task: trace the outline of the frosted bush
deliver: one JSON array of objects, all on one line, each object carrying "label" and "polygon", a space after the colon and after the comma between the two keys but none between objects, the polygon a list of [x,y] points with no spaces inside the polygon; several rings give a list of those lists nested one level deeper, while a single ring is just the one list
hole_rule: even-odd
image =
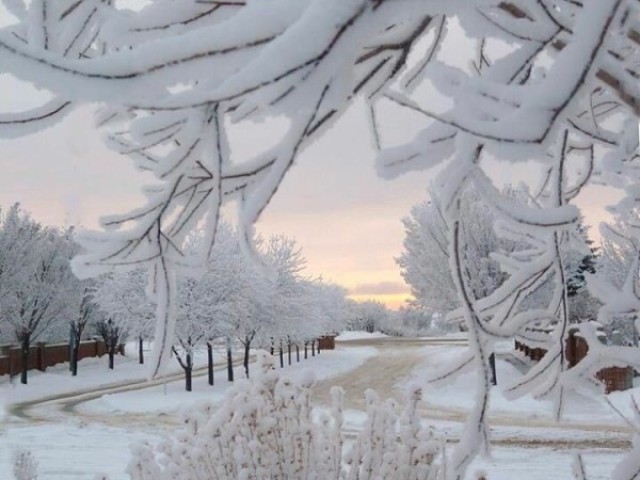
[{"label": "frosted bush", "polygon": [[14,453],[14,476],[16,480],[38,480],[37,469],[37,462],[31,451],[20,450]]},{"label": "frosted bush", "polygon": [[366,392],[367,418],[362,432],[355,439],[346,439],[343,431],[343,390],[335,387],[331,390],[332,404],[328,411],[317,414],[311,406],[312,375],[294,382],[274,370],[271,358],[260,359],[259,374],[254,380],[240,382],[229,391],[221,407],[215,410],[211,404],[203,404],[185,417],[184,428],[162,440],[156,447],[141,444],[135,448],[129,470],[133,480],[189,480],[197,478],[216,479],[281,479],[298,480],[358,479],[363,480],[385,478],[434,480],[442,478],[440,443],[434,437],[430,429],[420,423],[416,406],[422,395],[418,388],[411,391],[399,416],[394,400],[381,401],[373,391]]}]

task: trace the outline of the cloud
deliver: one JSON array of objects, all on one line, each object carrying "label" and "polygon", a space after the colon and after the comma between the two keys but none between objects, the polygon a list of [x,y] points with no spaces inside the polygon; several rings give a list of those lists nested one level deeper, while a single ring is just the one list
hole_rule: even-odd
[{"label": "cloud", "polygon": [[405,284],[397,282],[388,282],[383,281],[383,282],[363,284],[360,284],[350,289],[349,293],[352,295],[389,295],[404,294],[408,293],[408,288]]}]

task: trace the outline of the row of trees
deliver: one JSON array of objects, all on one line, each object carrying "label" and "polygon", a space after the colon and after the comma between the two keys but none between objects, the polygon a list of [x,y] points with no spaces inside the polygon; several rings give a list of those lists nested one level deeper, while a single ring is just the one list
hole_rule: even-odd
[{"label": "row of trees", "polygon": [[[249,255],[242,247],[238,232],[226,223],[221,223],[213,248],[214,253],[208,263],[201,267],[198,276],[181,278],[178,282],[175,341],[171,351],[184,371],[187,391],[191,389],[191,379],[196,351],[207,348],[209,360],[209,379],[213,383],[212,356],[213,342],[224,341],[230,360],[232,344],[238,343],[242,346],[245,375],[249,376],[250,352],[254,346],[271,350],[285,346],[289,349],[307,345],[323,334],[338,332],[344,327],[347,313],[346,292],[339,286],[303,276],[305,258],[294,240],[283,236],[273,236],[265,240],[257,240],[257,256]],[[100,278],[97,283],[95,300],[102,310],[108,312],[113,325],[138,340],[141,355],[143,340],[153,337],[154,304],[145,293],[149,277],[143,270],[135,269],[125,273],[112,273]],[[187,251],[200,248],[203,241],[202,235],[189,237]]]},{"label": "row of trees", "polygon": [[[210,263],[200,267],[198,276],[181,278],[178,284],[177,327],[173,350],[175,357],[185,372],[187,387],[190,391],[195,350],[206,347],[209,353],[211,382],[214,341],[225,341],[230,359],[233,345],[242,345],[244,370],[249,377],[250,350],[255,346],[270,349],[284,345],[289,349],[307,345],[321,335],[341,331],[350,316],[358,319],[358,311],[367,311],[366,305],[356,307],[346,301],[346,291],[339,286],[302,275],[306,260],[294,240],[280,235],[257,241],[257,256],[246,253],[237,231],[227,224],[220,224]],[[77,375],[79,344],[89,334],[96,334],[104,340],[109,358],[109,367],[114,368],[114,357],[120,344],[130,338],[138,340],[139,363],[144,363],[143,341],[153,339],[154,313],[153,292],[147,292],[148,273],[138,267],[126,272],[113,272],[91,280],[78,280],[68,263],[78,251],[71,229],[63,230],[42,226],[16,204],[0,216],[0,343],[19,343],[23,366],[27,365],[30,347],[35,340],[69,341],[71,374]],[[197,233],[188,239],[187,252],[200,248],[204,238]],[[27,368],[21,368],[21,382],[27,383]]]},{"label": "row of trees", "polygon": [[42,225],[21,208],[19,204],[15,204],[6,211],[0,210],[0,344],[18,344],[20,348],[21,366],[21,383],[27,384],[30,349],[35,341],[69,342],[70,371],[77,376],[80,343],[90,335],[97,335],[104,340],[109,358],[109,366],[113,368],[114,356],[121,340],[125,338],[125,329],[114,324],[109,311],[100,308],[97,299],[97,286],[102,282],[94,280],[79,280],[72,271],[70,261],[80,251],[73,239],[73,228],[63,229]]}]

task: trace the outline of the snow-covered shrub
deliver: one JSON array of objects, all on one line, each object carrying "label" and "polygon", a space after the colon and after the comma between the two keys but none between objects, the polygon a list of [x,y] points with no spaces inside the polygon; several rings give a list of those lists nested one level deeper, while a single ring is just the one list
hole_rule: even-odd
[{"label": "snow-covered shrub", "polygon": [[417,405],[421,395],[419,389],[412,390],[402,413],[398,417],[395,404],[392,400],[382,401],[371,391],[367,392],[367,418],[363,431],[353,440],[346,440],[343,433],[343,390],[335,387],[331,390],[332,404],[330,410],[316,415],[311,405],[311,392],[314,382],[310,375],[295,383],[273,369],[271,357],[263,356],[259,365],[260,374],[253,380],[240,382],[229,391],[223,404],[214,412],[213,404],[205,404],[186,415],[184,429],[163,440],[157,447],[142,445],[135,448],[129,470],[133,480],[190,480],[195,478],[308,480],[392,478],[397,479],[439,479],[441,472],[439,465],[440,449],[430,430],[419,423]]},{"label": "snow-covered shrub", "polygon": [[421,425],[417,411],[417,406],[421,396],[421,390],[413,387],[407,396],[400,418],[396,414],[396,406],[393,400],[382,401],[374,391],[368,389],[365,393],[367,409],[367,419],[363,430],[345,457],[348,467],[347,480],[363,480],[385,478],[412,480],[416,479],[435,480],[442,477],[443,471],[439,467],[437,461],[441,451],[440,445],[430,429]]},{"label": "snow-covered shrub", "polygon": [[14,476],[16,480],[37,480],[38,476],[37,471],[37,462],[31,451],[19,450],[14,453]]}]

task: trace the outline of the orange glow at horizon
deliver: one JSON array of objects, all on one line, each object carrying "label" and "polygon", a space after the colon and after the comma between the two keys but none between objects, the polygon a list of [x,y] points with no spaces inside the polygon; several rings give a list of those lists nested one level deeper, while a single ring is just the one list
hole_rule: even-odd
[{"label": "orange glow at horizon", "polygon": [[373,301],[377,301],[384,304],[391,310],[398,310],[402,307],[407,305],[407,301],[414,299],[409,293],[401,293],[399,294],[347,294],[348,298],[358,302]]}]

